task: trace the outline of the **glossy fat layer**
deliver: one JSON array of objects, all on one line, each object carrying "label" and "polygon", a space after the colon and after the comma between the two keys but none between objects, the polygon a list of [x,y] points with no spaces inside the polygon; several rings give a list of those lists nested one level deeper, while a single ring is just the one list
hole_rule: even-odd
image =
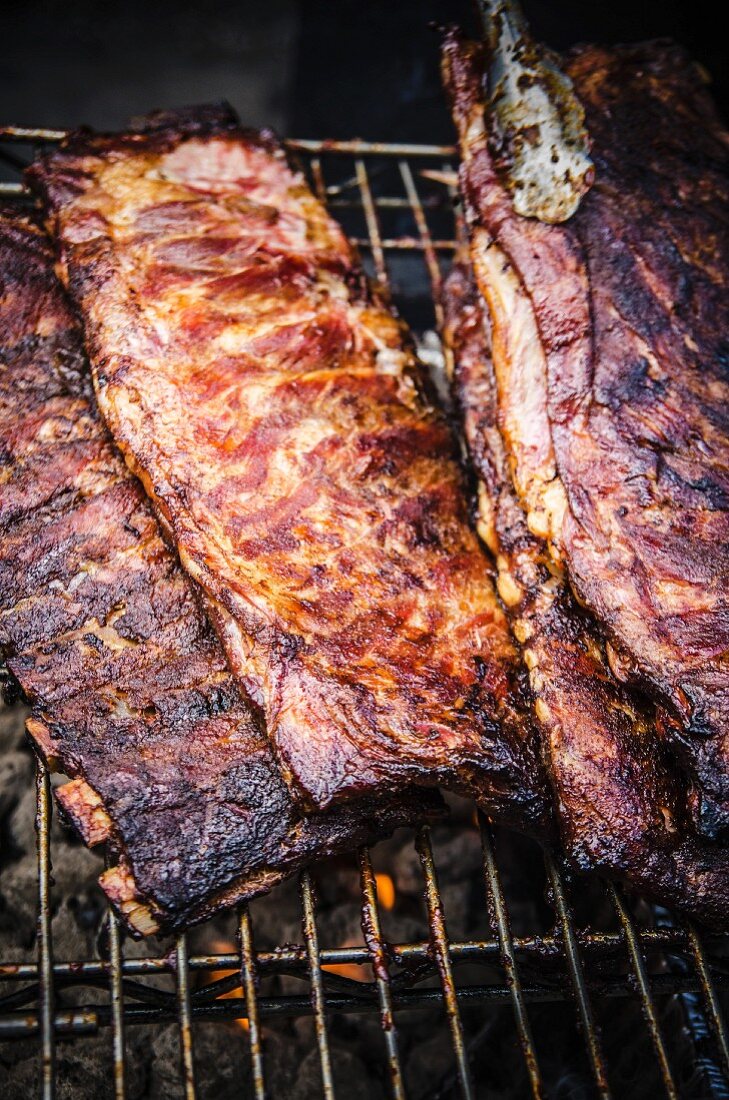
[{"label": "glossy fat layer", "polygon": [[[596,613],[618,650],[622,674],[642,682],[670,709],[675,746],[695,778],[695,814],[706,834],[717,835],[729,822],[729,392],[726,337],[729,321],[729,145],[696,69],[678,48],[660,43],[610,49],[585,46],[568,59],[567,70],[585,107],[596,171],[595,185],[566,226],[546,226],[517,216],[493,169],[483,122],[480,49],[451,35],[445,49],[447,76],[463,152],[462,186],[469,210],[475,271],[490,308],[512,285],[538,336],[524,356],[510,319],[495,312],[494,354],[502,422],[521,424],[521,434],[504,432],[520,494],[530,511],[529,486],[553,484],[558,501],[539,532],[549,536],[553,557],[566,559],[574,590]],[[524,394],[541,394],[535,418],[525,416]],[[505,258],[501,268],[483,261],[492,246]]]},{"label": "glossy fat layer", "polygon": [[466,510],[462,482],[448,429],[423,392],[420,375],[401,325],[371,292],[344,236],[270,137],[243,133],[224,120],[202,132],[194,115],[141,136],[77,137],[34,170],[60,247],[66,281],[84,316],[100,407],[117,440],[171,528],[184,564],[218,607],[215,619],[233,667],[266,718],[267,728],[293,788],[306,804],[320,806],[368,792],[399,789],[404,782],[442,783],[476,796],[490,812],[528,828],[545,817],[545,794],[532,732],[520,710],[514,649]]},{"label": "glossy fat layer", "polygon": [[478,480],[480,531],[495,555],[499,571],[498,585],[529,672],[536,716],[556,796],[562,839],[569,857],[581,870],[597,870],[626,881],[633,887],[667,905],[676,906],[715,927],[726,928],[729,897],[729,851],[696,835],[689,813],[685,777],[676,768],[652,716],[611,673],[603,642],[588,613],[578,607],[564,578],[551,566],[547,542],[531,533],[510,476],[508,458],[499,427],[497,390],[490,349],[491,325],[468,263],[458,263],[444,284],[446,338],[454,351],[454,390],[469,456]]},{"label": "glossy fat layer", "polygon": [[[310,859],[359,844],[406,821],[431,814],[438,803],[405,797],[395,806],[353,807],[303,819],[295,810],[258,723],[227,668],[223,652],[200,609],[192,585],[165,544],[145,493],[114,449],[94,407],[79,331],[54,274],[52,252],[42,233],[18,212],[0,211],[0,437],[0,647],[35,709],[28,729],[38,732],[41,750],[70,776],[83,777],[94,791],[93,821],[111,825],[113,843],[133,872],[135,889],[153,909],[156,924],[172,928],[257,892]],[[84,834],[91,843],[101,838],[91,829]]]}]

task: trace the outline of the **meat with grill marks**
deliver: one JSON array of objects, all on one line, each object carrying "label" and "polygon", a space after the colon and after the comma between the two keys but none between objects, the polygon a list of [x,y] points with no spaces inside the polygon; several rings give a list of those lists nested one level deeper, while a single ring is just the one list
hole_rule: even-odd
[{"label": "meat with grill marks", "polygon": [[515,650],[468,515],[451,433],[428,396],[403,327],[368,284],[351,246],[271,135],[243,132],[229,115],[203,110],[150,118],[139,132],[113,136],[74,135],[33,169],[30,182],[41,192],[67,284],[82,314],[100,408],[116,440],[170,527],[184,565],[213,601],[218,630],[240,680],[264,714],[269,734],[296,797],[310,808],[401,788],[404,783],[441,784],[474,796],[492,815],[523,828],[543,828],[548,814],[545,784],[532,730],[522,711]]},{"label": "meat with grill marks", "polygon": [[423,792],[375,805],[359,804],[304,818],[295,810],[259,723],[229,672],[221,647],[203,615],[194,588],[165,543],[145,493],[113,447],[96,411],[78,326],[54,273],[52,251],[42,232],[21,213],[7,208],[0,217],[0,648],[34,708],[27,728],[48,765],[73,777],[55,795],[88,844],[110,841],[118,861],[101,875],[102,886],[134,934],[173,929],[268,888],[308,860],[360,844],[407,822],[438,815],[438,801]]},{"label": "meat with grill marks", "polygon": [[638,700],[610,671],[603,641],[590,614],[578,606],[564,577],[557,573],[544,540],[529,531],[525,514],[511,482],[508,459],[499,428],[495,378],[491,358],[489,319],[467,259],[458,261],[444,284],[445,333],[455,364],[453,387],[469,457],[477,478],[479,531],[498,562],[498,587],[529,672],[535,711],[555,796],[562,841],[570,861],[582,871],[596,871],[621,880],[661,903],[679,908],[715,928],[725,928],[729,911],[729,850],[697,834],[690,815],[686,777],[676,765],[650,707]]},{"label": "meat with grill marks", "polygon": [[596,174],[593,187],[565,225],[549,225],[517,216],[490,147],[484,104],[482,49],[453,32],[445,44],[444,67],[462,150],[461,186],[467,213],[474,270],[494,326],[493,353],[502,433],[530,531],[548,541],[553,558],[566,566],[574,591],[594,612],[611,642],[608,651],[614,674],[646,688],[665,709],[662,721],[675,751],[692,777],[692,812],[703,833],[720,837],[729,823],[729,361],[729,146],[699,72],[679,48],[665,43],[576,50],[563,61],[585,110]]}]

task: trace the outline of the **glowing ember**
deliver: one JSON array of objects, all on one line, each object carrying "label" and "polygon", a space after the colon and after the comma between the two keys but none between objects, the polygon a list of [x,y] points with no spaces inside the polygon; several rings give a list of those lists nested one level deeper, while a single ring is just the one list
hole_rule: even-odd
[{"label": "glowing ember", "polygon": [[[322,966],[323,970],[358,982],[370,982],[374,979],[370,963],[364,964],[343,962],[343,963],[326,964]],[[375,878],[376,893],[379,905],[386,910],[390,910],[394,907],[396,895],[394,882],[391,876],[385,873],[376,873]],[[361,947],[361,941],[353,940],[347,940],[341,946],[345,948],[350,947]]]},{"label": "glowing ember", "polygon": [[378,900],[381,906],[386,910],[390,910],[394,907],[395,901],[395,887],[394,882],[390,875],[383,873],[377,873],[375,877],[376,879],[376,887]]},{"label": "glowing ember", "polygon": [[321,969],[328,972],[360,982],[371,981],[372,977],[370,968],[368,964],[344,963],[339,964],[328,964],[322,965]]},{"label": "glowing ember", "polygon": [[[372,970],[369,964],[347,963],[336,963],[322,965],[322,970],[359,982],[371,982],[373,978]],[[362,946],[362,940],[348,939],[341,946],[345,948]]]}]

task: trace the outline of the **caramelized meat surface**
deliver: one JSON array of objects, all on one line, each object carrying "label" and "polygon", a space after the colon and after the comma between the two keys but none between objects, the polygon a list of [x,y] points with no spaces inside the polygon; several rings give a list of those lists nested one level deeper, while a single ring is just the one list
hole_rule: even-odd
[{"label": "caramelized meat surface", "polygon": [[529,532],[525,514],[511,482],[507,455],[499,429],[496,385],[491,358],[489,319],[467,261],[456,264],[444,286],[445,331],[455,363],[454,391],[469,455],[478,483],[479,531],[498,561],[498,587],[529,674],[538,725],[556,798],[561,837],[570,860],[583,871],[597,871],[626,881],[633,887],[667,905],[676,906],[716,928],[726,927],[729,898],[729,850],[696,834],[687,803],[687,782],[674,764],[649,708],[638,704],[609,670],[604,644],[589,614],[577,605],[566,581],[554,568],[545,540]]},{"label": "caramelized meat surface", "polygon": [[27,727],[47,762],[74,778],[55,793],[88,844],[110,840],[119,861],[102,875],[101,884],[135,934],[175,928],[263,890],[310,859],[353,846],[437,810],[437,800],[406,796],[395,804],[355,805],[304,818],[295,810],[258,721],[243,698],[197,600],[195,589],[164,542],[145,492],[114,449],[94,406],[79,329],[54,274],[52,250],[40,230],[17,211],[3,210],[0,223],[0,647],[34,708]]},{"label": "caramelized meat surface", "polygon": [[575,593],[594,611],[611,640],[610,657],[615,674],[646,686],[664,707],[674,747],[692,775],[694,816],[707,836],[717,836],[729,823],[729,390],[726,343],[729,320],[729,145],[696,69],[678,48],[662,43],[607,49],[583,47],[566,60],[566,69],[585,108],[597,179],[575,215],[562,227],[517,217],[491,154],[484,119],[481,49],[452,34],[445,45],[445,69],[462,151],[462,187],[470,226],[472,263],[494,325],[493,349],[501,428],[531,532],[548,539],[553,557],[566,564]]},{"label": "caramelized meat surface", "polygon": [[546,820],[545,787],[532,731],[520,706],[515,651],[466,510],[462,481],[449,430],[427,397],[403,328],[370,288],[345,237],[270,135],[242,132],[229,116],[194,112],[148,120],[141,132],[109,137],[78,134],[34,169],[70,291],[82,312],[100,407],[112,433],[168,523],[186,568],[212,600],[215,622],[237,676],[265,716],[268,731],[293,791],[307,806],[322,807],[343,799],[400,789],[404,783],[441,784],[474,795],[490,814],[531,829]]}]

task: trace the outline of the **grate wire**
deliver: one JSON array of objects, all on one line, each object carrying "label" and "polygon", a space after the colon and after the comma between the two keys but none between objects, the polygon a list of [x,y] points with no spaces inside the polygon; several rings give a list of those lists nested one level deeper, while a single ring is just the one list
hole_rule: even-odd
[{"label": "grate wire", "polygon": [[177,940],[175,955],[177,1001],[182,1075],[185,1095],[185,1100],[196,1100],[197,1095],[193,1052],[192,1013],[189,981],[188,956],[186,934],[181,934]]},{"label": "grate wire", "polygon": [[403,1100],[406,1096],[400,1059],[394,1015],[387,955],[381,929],[377,901],[376,882],[369,851],[364,847],[359,854],[362,897],[362,921],[363,935],[369,951],[378,993],[381,1026],[385,1039],[390,1083],[393,1100]]},{"label": "grate wire", "polygon": [[39,1012],[41,1051],[41,1083],[43,1100],[55,1100],[55,999],[50,896],[51,881],[50,833],[52,806],[49,774],[44,764],[39,759],[36,778],[37,794],[36,826],[38,873],[38,909],[37,936],[39,983]]},{"label": "grate wire", "polygon": [[501,962],[512,997],[516,1026],[529,1077],[533,1097],[538,1100],[544,1096],[542,1078],[523,994],[521,979],[519,975],[507,908],[494,851],[493,835],[490,823],[483,813],[479,811],[478,819],[485,873],[487,896],[492,907],[499,943]]},{"label": "grate wire", "polygon": [[121,937],[118,919],[113,911],[108,910],[108,922],[110,957],[110,984],[114,1078],[115,1100],[125,1100],[126,1088],[124,1017],[124,994],[123,990]]},{"label": "grate wire", "polygon": [[316,1034],[320,1060],[324,1096],[326,1100],[334,1100],[335,1094],[326,1018],[326,1004],[321,967],[321,960],[315,914],[314,894],[310,871],[303,871],[300,880],[303,914],[303,929],[307,953],[311,987],[311,1003],[315,1019]]},{"label": "grate wire", "polygon": [[694,961],[694,966],[701,983],[701,992],[722,1063],[725,1076],[729,1079],[729,1049],[726,1025],[715,986],[711,976],[709,963],[705,946],[694,924],[686,921],[689,948]]},{"label": "grate wire", "polygon": [[590,1063],[599,1097],[609,1100],[611,1093],[609,1088],[602,1049],[585,977],[576,934],[569,910],[564,881],[554,857],[550,852],[545,851],[545,864],[552,895],[562,934],[565,955],[571,984],[577,1004],[579,1020],[586,1043]]},{"label": "grate wire", "polygon": [[474,1093],[465,1045],[463,1027],[450,954],[442,901],[436,875],[430,831],[429,826],[422,826],[417,833],[416,846],[424,872],[431,946],[441,981],[442,993],[456,1059],[457,1072],[461,1095],[466,1100],[472,1100]]},{"label": "grate wire", "polygon": [[266,1096],[257,989],[257,969],[253,938],[253,929],[248,905],[244,904],[239,908],[239,927],[240,967],[246,1002],[254,1092],[256,1100],[264,1100]]},{"label": "grate wire", "polygon": [[608,884],[608,890],[621,923],[638,989],[642,1007],[649,1033],[659,1064],[666,1093],[670,1100],[678,1100],[678,1094],[660,1027],[644,957],[641,950],[634,923],[620,890],[612,884]]}]

